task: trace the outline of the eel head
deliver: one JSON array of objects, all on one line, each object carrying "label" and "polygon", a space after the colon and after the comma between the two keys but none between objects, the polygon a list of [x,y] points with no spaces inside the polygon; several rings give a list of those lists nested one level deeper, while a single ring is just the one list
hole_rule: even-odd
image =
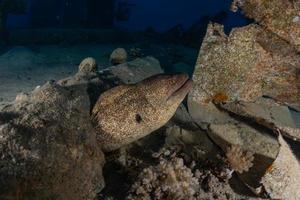
[{"label": "eel head", "polygon": [[101,94],[92,111],[92,121],[96,128],[98,139],[101,144],[104,151],[111,151],[137,140],[147,135],[165,125],[175,113],[177,108],[192,87],[192,82],[187,75],[180,74],[178,75],[157,75],[144,80],[136,84],[128,85],[121,85],[113,88]]}]

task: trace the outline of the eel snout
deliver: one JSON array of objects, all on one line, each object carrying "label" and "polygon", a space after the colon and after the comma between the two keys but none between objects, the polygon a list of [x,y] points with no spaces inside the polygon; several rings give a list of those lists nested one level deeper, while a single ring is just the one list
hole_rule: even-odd
[{"label": "eel snout", "polygon": [[167,100],[169,100],[173,98],[174,97],[181,97],[186,95],[192,88],[193,83],[191,79],[189,79],[189,76],[185,74],[181,74],[177,75],[172,76],[175,78],[175,82],[170,89],[168,94],[167,96]]}]

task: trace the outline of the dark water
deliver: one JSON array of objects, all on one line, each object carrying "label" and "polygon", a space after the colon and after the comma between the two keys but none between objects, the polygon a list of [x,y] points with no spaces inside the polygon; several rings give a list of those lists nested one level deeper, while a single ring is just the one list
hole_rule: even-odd
[{"label": "dark water", "polygon": [[108,67],[109,55],[114,48],[123,47],[128,51],[133,48],[141,49],[141,55],[151,55],[158,59],[166,73],[187,73],[192,76],[198,52],[209,22],[215,22],[223,24],[226,35],[232,28],[246,25],[252,22],[243,16],[241,12],[234,13],[230,11],[231,0],[117,0],[0,0],[0,87],[1,101],[10,101],[18,93],[24,91],[26,92],[50,79],[59,79],[66,74],[73,73],[82,59],[89,56],[95,57],[102,68]]},{"label": "dark water", "polygon": [[77,28],[111,28],[115,27],[122,28],[129,31],[145,30],[150,27],[157,31],[161,32],[166,31],[178,24],[182,25],[184,29],[187,29],[195,23],[204,18],[224,24],[227,32],[233,27],[246,25],[249,21],[240,13],[233,13],[229,11],[231,0],[188,0],[184,1],[180,0],[123,0],[35,0],[0,0],[1,4],[10,4],[2,6],[2,18],[6,17],[4,25],[9,28]]},{"label": "dark water", "polygon": [[[229,10],[231,2],[231,0],[150,0],[52,0],[0,0],[0,53],[3,53],[9,47],[16,45],[28,46],[37,45],[67,45],[94,43],[101,44],[106,43],[111,44],[132,43],[136,41],[150,44],[163,42],[181,44],[198,49],[205,34],[208,22],[215,22],[223,24],[225,31],[228,35],[232,28],[246,25],[252,22],[243,16],[240,12],[234,13]],[[151,40],[145,41],[144,35],[149,36],[149,32],[151,36],[156,36],[156,41]],[[132,35],[139,31],[139,35]]]}]

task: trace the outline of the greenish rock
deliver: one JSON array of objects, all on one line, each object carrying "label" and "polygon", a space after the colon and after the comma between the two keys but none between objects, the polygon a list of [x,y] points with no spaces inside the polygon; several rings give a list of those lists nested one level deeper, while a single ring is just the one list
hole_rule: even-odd
[{"label": "greenish rock", "polygon": [[158,60],[152,56],[148,56],[143,58],[138,58],[132,61],[128,62],[118,65],[107,68],[104,72],[108,72],[122,80],[123,82],[127,84],[131,84],[136,83],[149,77],[154,75],[163,73],[163,71]]},{"label": "greenish rock", "polygon": [[245,102],[241,101],[237,102],[223,104],[219,105],[226,110],[239,116],[247,118],[274,131],[280,130],[284,136],[288,137],[294,140],[300,141],[300,128],[296,124],[289,108],[283,105],[277,104],[274,100],[265,98],[260,98],[254,102]]}]

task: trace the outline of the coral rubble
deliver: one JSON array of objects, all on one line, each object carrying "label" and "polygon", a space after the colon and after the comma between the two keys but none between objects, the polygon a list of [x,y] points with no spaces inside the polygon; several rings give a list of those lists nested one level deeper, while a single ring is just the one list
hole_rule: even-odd
[{"label": "coral rubble", "polygon": [[240,173],[244,173],[242,172],[247,171],[253,166],[253,163],[252,163],[254,159],[253,153],[249,151],[243,151],[240,145],[233,145],[227,150],[226,155],[226,156],[232,169]]},{"label": "coral rubble", "polygon": [[174,158],[170,161],[163,159],[160,162],[157,166],[147,168],[140,174],[139,179],[132,187],[132,194],[127,199],[141,199],[145,200],[156,199],[156,200],[163,199],[167,199],[171,200],[176,199],[180,200],[187,199],[195,199],[195,195],[199,187],[199,183],[197,179],[191,171],[191,169],[184,165],[183,159],[179,158]]}]

